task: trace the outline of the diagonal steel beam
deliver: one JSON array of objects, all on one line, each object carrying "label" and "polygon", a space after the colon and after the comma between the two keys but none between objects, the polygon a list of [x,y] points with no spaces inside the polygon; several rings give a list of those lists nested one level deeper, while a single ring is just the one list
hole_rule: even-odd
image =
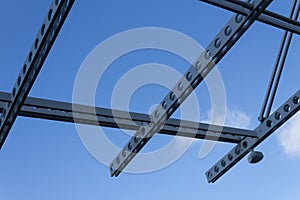
[{"label": "diagonal steel beam", "polygon": [[[300,22],[297,21],[273,12],[266,10],[257,18],[257,21],[259,21],[278,28],[286,30],[299,35],[300,33]],[[252,8],[252,5],[248,3],[240,1],[235,1],[215,0],[198,0],[218,7],[240,14],[246,15],[248,10]],[[235,3],[238,2],[240,3]]]},{"label": "diagonal steel beam", "polygon": [[[51,120],[74,123],[74,119],[73,116],[76,116],[76,123],[114,128],[121,128],[131,130],[136,130],[141,126],[151,123],[149,115],[145,114],[115,110],[104,108],[94,107],[82,105],[76,105],[76,110],[73,109],[71,103],[43,99],[37,98],[27,97],[19,113],[20,116]],[[176,119],[169,119],[159,133],[169,135],[173,135],[191,138],[202,139],[234,143],[238,143],[245,137],[257,137],[255,131],[229,127],[224,127],[208,124]],[[10,93],[0,92],[0,112],[2,112],[5,103],[11,102]],[[93,116],[96,112],[97,120]]]},{"label": "diagonal steel beam", "polygon": [[29,54],[21,71],[18,76],[17,80],[11,94],[12,101],[9,103],[7,103],[3,110],[0,121],[0,148],[2,147],[7,136],[17,116],[19,111],[29,92],[44,62],[59,32],[75,0],[54,0],[48,12],[41,28],[33,44]]},{"label": "diagonal steel beam", "polygon": [[199,84],[208,73],[214,68],[214,64],[218,63],[251,25],[272,1],[273,0],[253,0],[253,10],[248,10],[247,15],[243,16],[237,13],[225,26],[217,36],[210,44],[207,48],[185,74],[182,78],[169,93],[150,115],[153,123],[147,126],[143,126],[138,129],[135,134],[125,146],[121,152],[117,155],[110,165],[110,170],[111,176],[118,176],[121,172],[151,138],[153,135],[161,129],[165,122],[176,110],[180,105]]},{"label": "diagonal steel beam", "polygon": [[285,123],[289,119],[297,113],[300,109],[300,90],[299,90],[291,97],[271,115],[254,130],[258,134],[259,138],[256,139],[252,138],[245,138],[220,160],[210,169],[206,173],[206,175],[208,182],[214,182],[220,178],[224,174],[229,170],[238,162],[252,150]]}]

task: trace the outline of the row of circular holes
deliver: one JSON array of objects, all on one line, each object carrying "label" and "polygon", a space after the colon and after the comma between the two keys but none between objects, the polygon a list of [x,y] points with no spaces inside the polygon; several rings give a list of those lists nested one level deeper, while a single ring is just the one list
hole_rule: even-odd
[{"label": "row of circular holes", "polygon": [[[240,145],[238,145],[235,149],[235,151],[234,149],[236,155],[239,155],[241,153],[241,149],[242,150]],[[230,162],[231,161],[233,160],[233,156],[230,152],[227,156],[227,158]],[[227,163],[225,163],[227,162],[223,159],[220,163],[223,168],[225,168]],[[245,141],[242,144],[242,146],[245,150],[248,146],[248,143],[249,142]],[[220,169],[219,166],[220,165],[216,165],[214,168],[214,170],[217,174],[218,173]],[[208,177],[210,178],[212,177],[212,173],[210,172],[208,172]]]},{"label": "row of circular holes", "polygon": [[[72,113],[72,111],[68,111],[55,109],[47,108],[38,107],[34,106],[33,109],[36,110],[41,109],[45,109],[50,112],[55,111],[59,111],[65,113]],[[6,114],[6,109],[3,109],[2,117],[4,117]],[[79,114],[80,116],[80,113],[76,113],[74,114]]]},{"label": "row of circular holes", "polygon": [[[232,30],[233,29],[229,26],[227,26],[224,32],[226,36],[229,36],[231,34]],[[215,47],[218,48],[220,47],[221,43],[221,39],[219,38],[217,38],[215,42]],[[190,72],[188,72],[186,76],[186,79],[189,81],[193,80],[192,79],[192,73]],[[236,17],[236,22],[239,23],[240,23],[243,17],[242,16],[238,14]],[[208,59],[211,57],[211,53],[208,49],[205,55],[205,58]],[[172,91],[172,93],[170,93],[169,98],[171,101],[175,100],[175,95]],[[196,69],[198,70],[200,69],[202,65],[200,61],[199,61],[197,62],[196,63]],[[180,92],[183,88],[183,84],[184,83],[180,82],[177,87]],[[162,104],[163,108],[167,109],[167,103],[165,100]],[[159,113],[158,109],[155,113],[155,117],[158,118],[160,113]]]},{"label": "row of circular holes", "polygon": [[[38,49],[39,40],[40,39],[36,38],[34,46],[36,51],[37,47]],[[53,12],[51,8],[48,13],[48,21],[50,21],[52,16],[52,12]],[[44,35],[45,31],[45,24],[43,24],[41,30],[41,34]],[[33,55],[32,50],[29,55],[28,60],[30,62],[32,61],[32,57]],[[25,64],[23,67],[23,75],[25,74],[27,69],[27,65]],[[18,79],[17,84],[17,86],[18,88],[21,82],[21,76],[19,76]],[[16,87],[15,89],[14,87],[12,95],[15,96],[16,91]],[[59,0],[56,0],[55,3],[57,6],[59,2]]]},{"label": "row of circular holes", "polygon": [[[227,26],[224,31],[225,35],[228,36],[232,33],[232,28],[229,26]],[[235,18],[236,23],[240,23],[244,17],[239,14],[237,14]],[[214,43],[216,48],[219,48],[221,45],[221,39],[219,38],[217,38]],[[175,99],[175,95],[172,91],[169,96],[169,99],[172,101],[176,100]],[[205,55],[205,58],[208,59],[211,57],[211,53],[208,49]],[[186,77],[189,82],[192,78],[192,76],[191,72],[188,72],[186,76]],[[181,82],[180,82],[177,87],[179,91],[181,91],[183,87],[183,83]],[[198,69],[199,70],[201,66],[201,63],[198,61],[196,64],[196,69]],[[166,109],[167,107],[167,103],[165,100],[162,104],[163,108]],[[161,115],[160,114],[158,109],[155,113],[155,117],[157,118]],[[131,145],[131,143],[127,144],[130,145]],[[224,162],[222,161],[223,165],[225,161]],[[117,160],[118,162],[118,157]],[[129,146],[128,147],[129,149]],[[225,164],[226,166],[226,163]]]},{"label": "row of circular holes", "polygon": [[[233,29],[229,26],[227,26],[224,32],[226,36],[229,36],[231,34],[232,30]],[[221,46],[221,39],[219,38],[218,37],[215,41],[215,47],[218,48]],[[189,81],[193,80],[192,79],[192,73],[190,72],[188,72],[186,76],[186,79]],[[242,18],[242,16],[238,14],[236,17],[236,22],[239,23],[241,22]],[[175,100],[175,95],[172,91],[169,96],[169,98],[171,101]],[[211,53],[208,49],[205,55],[205,58],[208,59],[211,57]],[[200,69],[202,65],[200,61],[199,61],[197,62],[196,63],[196,69],[198,70]],[[184,83],[180,82],[177,87],[180,92],[183,88],[183,84]],[[162,104],[163,108],[166,109],[167,107],[167,103],[165,100]],[[160,113],[159,113],[158,109],[155,113],[155,117],[158,118]]]},{"label": "row of circular holes", "polygon": [[[289,104],[285,104],[287,105],[284,105],[283,109],[285,112],[289,112],[291,110],[291,106]],[[297,96],[296,95],[293,99],[293,103],[295,104],[299,104],[300,102],[300,98]],[[276,112],[275,114],[275,118],[276,120],[280,120],[282,116],[280,112]],[[273,124],[272,120],[267,120],[266,124],[268,128],[269,127],[270,128]]]},{"label": "row of circular holes", "polygon": [[[183,82],[179,82],[177,86],[177,89],[180,91],[182,91],[184,87],[184,86]],[[188,72],[186,76],[186,79],[189,81],[191,81],[193,77],[191,72]],[[172,91],[169,95],[169,99],[172,101],[176,100],[175,99],[175,93],[173,92]],[[165,101],[162,103],[162,107],[166,110],[168,106],[167,101]],[[158,118],[159,118],[160,114],[159,110],[158,109],[155,113],[155,117]]]},{"label": "row of circular holes", "polygon": [[[224,31],[225,35],[228,36],[231,34],[232,30],[233,29],[229,26],[227,26]],[[242,21],[243,17],[242,15],[238,14],[237,14],[235,18],[236,23],[240,23]],[[217,38],[214,43],[216,48],[219,48],[221,45],[221,39],[219,38]],[[186,76],[186,79],[189,81],[193,80],[192,79],[192,73],[190,72],[188,72]],[[169,96],[169,99],[172,101],[176,100],[175,99],[175,95],[172,91]],[[179,82],[177,86],[177,87],[180,92],[183,88],[183,83],[181,82]],[[211,57],[211,53],[208,49],[205,55],[205,58],[208,59]],[[198,70],[200,69],[202,65],[200,61],[199,61],[197,62],[196,63],[196,69]],[[166,109],[167,109],[167,105],[168,106],[166,101],[165,100],[162,104],[163,108]],[[158,118],[159,118],[160,114],[159,110],[158,109],[155,113],[155,117]]]},{"label": "row of circular holes", "polygon": [[[293,99],[293,103],[295,104],[299,104],[300,102],[300,98],[297,96],[296,95]],[[288,104],[287,104],[284,106],[284,110],[285,112],[289,112],[291,110],[291,106]],[[236,156],[237,154],[238,156],[241,152],[241,150],[240,146],[237,146],[235,149]],[[276,112],[275,114],[275,118],[278,120],[282,119],[281,118],[281,114],[280,112]],[[242,144],[242,146],[245,150],[248,146],[248,143],[249,142],[245,141]],[[269,119],[266,123],[267,126],[270,127],[272,126],[273,122],[270,120]],[[219,167],[217,164],[214,168],[214,170],[217,174],[219,171]],[[228,154],[228,156],[227,157],[230,162],[233,158],[232,154]],[[221,166],[224,167],[226,166],[226,161],[224,160],[221,161]],[[208,176],[211,177],[212,175],[212,173],[210,172],[208,172]]]},{"label": "row of circular holes", "polygon": [[[241,152],[241,147],[238,145],[234,150],[236,155],[239,155]],[[291,111],[290,110],[290,105],[286,104],[284,107],[284,110],[287,112]],[[245,150],[248,146],[248,143],[249,142],[245,141],[242,144],[242,146]],[[281,117],[281,115],[278,111],[275,115],[275,117],[278,121]],[[228,154],[227,159],[230,161],[232,161],[233,157],[232,153]],[[294,97],[293,101],[295,104],[299,103],[299,97]],[[219,167],[217,164],[214,168],[214,170],[217,174],[219,171]],[[226,166],[226,161],[224,160],[221,161],[221,166],[224,167]],[[267,121],[267,125],[269,128],[272,124],[272,121],[270,120]],[[210,172],[208,172],[208,176],[211,177],[212,175],[212,173]]]},{"label": "row of circular holes", "polygon": [[[48,21],[50,21],[52,16],[52,12],[53,12],[51,8],[48,13]],[[35,49],[39,48],[38,47],[39,40],[40,39],[36,38],[35,43]],[[32,50],[29,55],[28,60],[30,62],[32,61],[32,57],[33,55]],[[17,82],[17,87],[19,87],[21,82],[21,76],[19,76]],[[45,28],[45,24],[44,23],[41,30],[41,34],[44,35]],[[25,74],[27,69],[27,65],[25,64],[23,67],[23,75]],[[16,88],[15,86],[12,93],[13,97],[16,95]],[[5,117],[6,113],[6,109],[5,108],[2,116]],[[57,6],[59,2],[59,0],[56,0],[55,3]]]},{"label": "row of circular holes", "polygon": [[[138,132],[137,136],[134,137],[134,142],[136,143],[140,140],[137,138],[141,138],[144,137],[145,131],[146,133],[145,127],[141,127]],[[131,151],[132,149],[132,144],[130,141],[127,145],[128,150]],[[123,150],[121,154],[122,154],[122,157],[125,157],[126,155],[126,150]],[[120,160],[119,155],[116,159],[116,163],[119,164],[120,162]]]},{"label": "row of circular holes", "polygon": [[[48,21],[50,21],[52,17],[53,11],[51,8],[48,13]],[[43,24],[41,30],[41,35],[44,35],[45,34],[45,30],[46,26],[47,25]],[[37,49],[38,48],[39,40],[40,39],[36,38],[35,43],[35,49]],[[29,62],[31,62],[32,58],[32,52],[30,52],[29,57]],[[24,65],[23,72],[24,74],[26,71],[26,65]],[[59,1],[60,0],[56,0],[55,3],[56,7],[58,5]]]},{"label": "row of circular holes", "polygon": [[[232,32],[232,28],[229,26],[227,26],[224,30],[224,32],[225,36],[229,36]],[[217,38],[214,43],[214,45],[217,49],[218,48],[221,46],[222,42],[220,38]],[[243,16],[239,14],[237,14],[235,18],[235,22],[238,23],[239,23],[243,20]],[[241,149],[240,148],[238,145],[235,150],[235,152],[237,155],[239,154]],[[214,167],[214,171],[217,173],[219,172],[219,168],[218,165]],[[229,154],[227,158],[230,162],[233,158],[232,154]],[[224,167],[226,166],[226,161],[224,160],[221,161],[221,166]],[[243,147],[246,148],[247,148],[248,144],[247,141],[244,141],[243,143]],[[208,172],[208,177],[211,177],[212,175],[212,173],[210,172]],[[196,69],[200,69],[200,67],[196,67]]]},{"label": "row of circular holes", "polygon": [[[48,13],[48,21],[50,21],[52,16],[53,11],[51,8]],[[44,35],[46,26],[44,25],[46,24],[43,24],[41,30],[41,35]],[[35,43],[35,51],[38,48],[39,40],[40,39],[36,38]],[[32,57],[33,55],[32,50],[29,55],[28,60],[30,62],[32,61]],[[23,75],[25,74],[27,69],[27,65],[25,64],[23,67]],[[18,78],[18,83],[17,85],[18,87],[21,81],[21,79],[19,76]],[[15,93],[16,89],[14,88],[13,92],[13,96],[15,96]],[[55,3],[57,6],[59,2],[59,0],[56,0]],[[61,20],[62,19],[62,15],[61,14],[59,20]],[[52,34],[54,34],[54,29],[53,32]]]}]

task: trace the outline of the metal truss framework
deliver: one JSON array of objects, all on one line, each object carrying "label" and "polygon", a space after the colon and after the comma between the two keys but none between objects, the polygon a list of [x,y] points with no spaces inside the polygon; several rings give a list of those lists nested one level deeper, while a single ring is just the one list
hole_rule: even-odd
[{"label": "metal truss framework", "polygon": [[[151,138],[155,133],[232,143],[237,145],[211,168],[206,172],[207,182],[214,182],[263,141],[300,110],[300,90],[293,95],[274,112],[270,115],[270,109],[276,92],[271,94],[271,100],[265,116],[260,116],[261,123],[253,130],[248,130],[169,118],[189,95],[202,81],[254,22],[258,21],[286,31],[278,58],[280,60],[287,36],[288,40],[279,71],[282,71],[292,34],[300,34],[300,24],[297,20],[300,8],[299,0],[294,0],[294,5],[290,16],[286,17],[270,11],[265,10],[273,0],[251,0],[247,1],[233,0],[199,0],[201,1],[236,13],[212,41],[206,49],[199,57],[150,115],[130,112],[115,110],[104,108],[96,108],[85,105],[75,105],[71,103],[28,97],[27,96],[62,26],[75,0],[54,0],[19,75],[11,93],[0,92],[0,110],[1,114],[0,125],[0,148],[2,147],[9,132],[17,116],[21,116],[90,125],[136,130],[134,135],[112,162],[110,166],[111,176],[118,176],[127,165]],[[281,73],[275,78],[279,60],[270,81],[270,89],[273,84],[278,85]],[[265,103],[266,105],[270,94],[268,90]],[[93,116],[96,110],[96,118]]]}]

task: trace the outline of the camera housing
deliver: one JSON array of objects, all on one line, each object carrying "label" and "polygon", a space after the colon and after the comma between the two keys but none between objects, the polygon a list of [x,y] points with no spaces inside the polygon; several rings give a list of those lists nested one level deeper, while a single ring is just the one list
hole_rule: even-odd
[{"label": "camera housing", "polygon": [[264,157],[263,153],[259,151],[254,151],[254,150],[249,154],[248,158],[247,158],[249,163],[251,164],[255,164],[261,161]]}]

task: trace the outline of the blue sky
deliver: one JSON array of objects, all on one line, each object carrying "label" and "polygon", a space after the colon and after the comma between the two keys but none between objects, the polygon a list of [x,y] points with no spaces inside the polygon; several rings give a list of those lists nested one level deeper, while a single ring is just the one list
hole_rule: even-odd
[{"label": "blue sky", "polygon": [[[298,167],[300,163],[300,143],[289,143],[299,140],[299,133],[295,132],[298,123],[295,119],[266,140],[258,149],[264,152],[265,159],[257,165],[249,165],[245,158],[215,184],[207,184],[204,173],[233,146],[229,144],[218,144],[208,156],[202,159],[197,158],[201,143],[196,141],[183,156],[171,165],[161,170],[145,174],[135,174],[123,173],[117,178],[111,178],[107,167],[93,158],[81,143],[74,124],[24,118],[18,117],[0,153],[0,198],[8,200],[13,199],[95,199],[103,198],[116,199],[124,198],[143,199],[197,199],[201,198],[214,199],[284,199],[298,199],[300,185]],[[74,80],[81,64],[86,57],[99,43],[116,34],[133,28],[150,27],[161,27],[176,30],[189,36],[205,47],[232,16],[230,12],[219,9],[198,1],[121,1],[89,1],[77,0],[74,5],[30,93],[31,96],[71,102]],[[228,124],[254,129],[258,124],[257,119],[283,31],[258,22],[256,22],[218,65],[226,90],[227,105],[231,118],[227,119]],[[0,41],[1,69],[0,90],[10,92],[14,83],[50,5],[50,1],[16,1],[0,0],[0,14],[1,34]],[[153,62],[165,64],[182,73],[189,69],[187,63],[175,56],[168,53],[152,50],[131,53],[124,56],[112,64],[97,91],[96,106],[109,107],[113,87],[117,80],[134,66]],[[299,56],[299,37],[295,36],[274,106],[277,107],[298,90],[299,72],[297,67]],[[135,93],[130,101],[130,110],[147,113],[151,105],[160,102],[167,90],[156,86],[142,87]],[[210,98],[204,82],[196,90],[200,103],[201,116],[204,121],[210,107]],[[292,1],[284,1],[274,0],[269,9],[287,15]],[[130,137],[122,135],[121,130],[105,129],[106,133],[113,134],[112,139],[122,147]],[[148,150],[155,149],[169,141],[172,137],[156,135],[147,146]]]}]

